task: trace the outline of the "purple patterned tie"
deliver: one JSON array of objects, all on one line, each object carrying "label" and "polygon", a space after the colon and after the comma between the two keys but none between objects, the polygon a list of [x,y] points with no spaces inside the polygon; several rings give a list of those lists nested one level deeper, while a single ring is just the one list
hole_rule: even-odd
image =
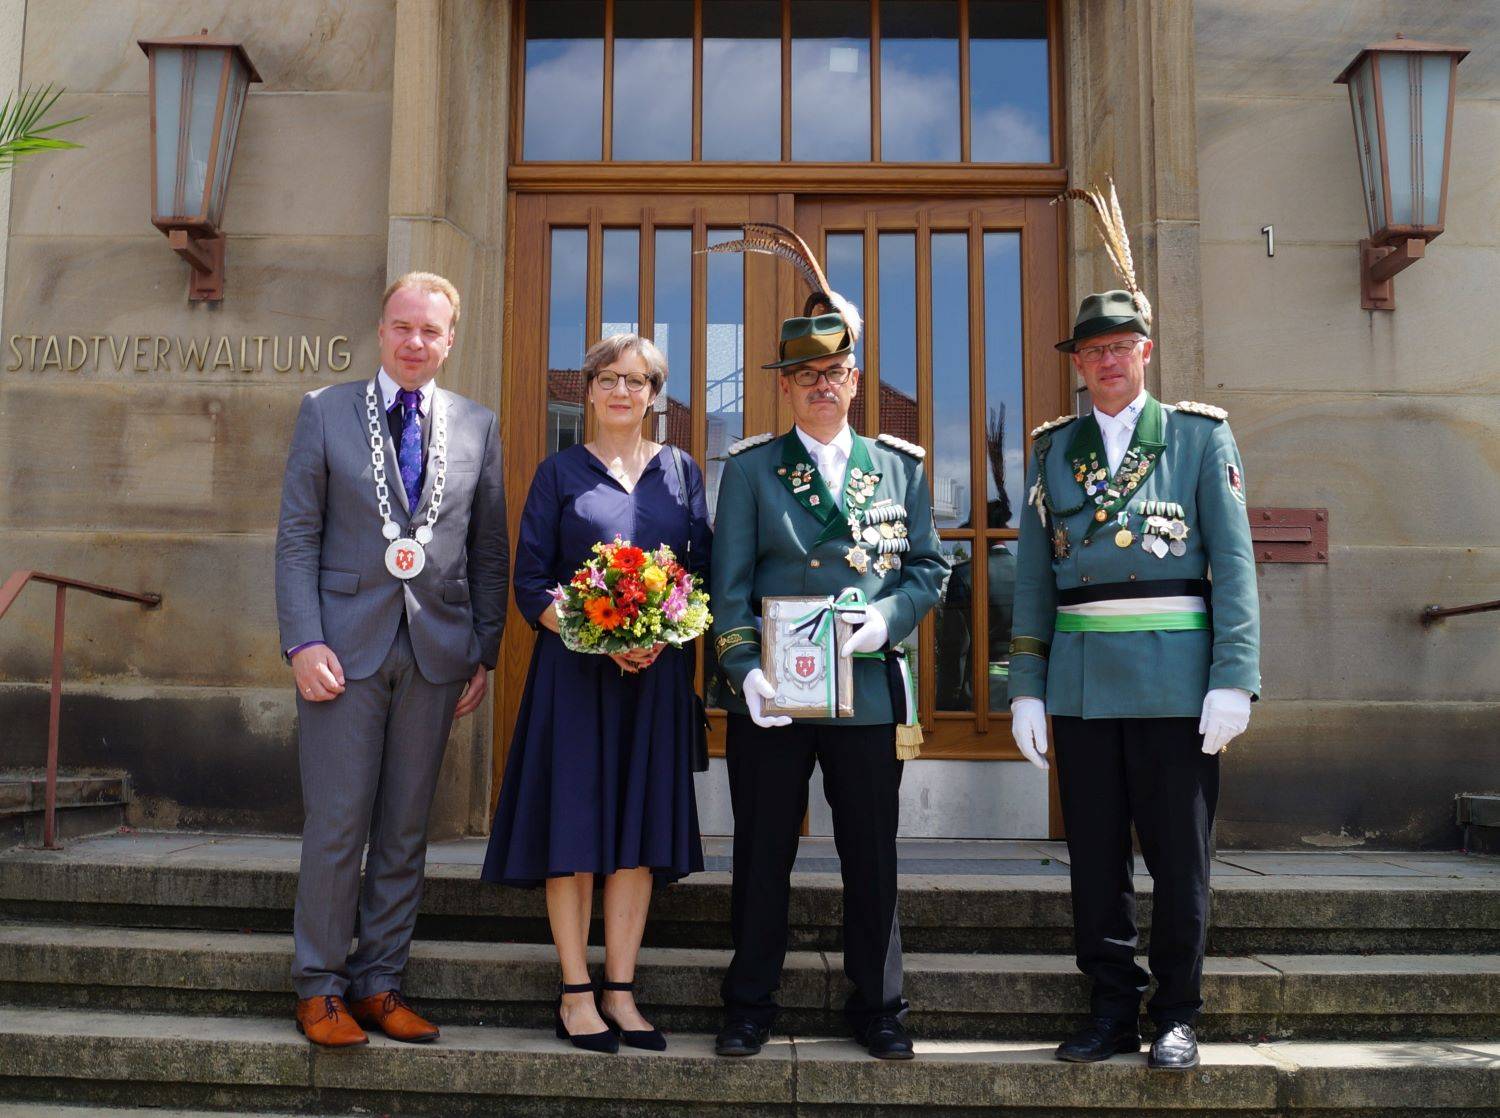
[{"label": "purple patterned tie", "polygon": [[403,390],[398,393],[398,399],[405,409],[403,425],[398,450],[398,461],[401,478],[408,500],[408,506],[411,513],[416,513],[420,491],[420,480],[423,465],[421,415],[421,392]]}]

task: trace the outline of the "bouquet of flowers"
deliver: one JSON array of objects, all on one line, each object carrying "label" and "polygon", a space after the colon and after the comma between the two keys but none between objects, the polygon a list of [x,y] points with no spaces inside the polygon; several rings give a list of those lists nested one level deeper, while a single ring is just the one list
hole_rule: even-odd
[{"label": "bouquet of flowers", "polygon": [[651,647],[660,642],[680,646],[704,633],[712,620],[700,579],[685,570],[665,544],[650,553],[616,537],[612,543],[595,543],[592,558],[576,572],[570,582],[551,590],[564,646],[575,652],[605,654],[621,653]]}]

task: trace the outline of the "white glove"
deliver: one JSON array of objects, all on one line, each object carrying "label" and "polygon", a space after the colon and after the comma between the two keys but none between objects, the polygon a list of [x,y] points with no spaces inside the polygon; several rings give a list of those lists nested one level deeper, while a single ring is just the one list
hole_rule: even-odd
[{"label": "white glove", "polygon": [[1231,740],[1244,732],[1248,725],[1251,708],[1251,696],[1249,692],[1238,688],[1216,688],[1208,691],[1204,699],[1198,730],[1204,737],[1202,752],[1211,755],[1221,752]]},{"label": "white glove", "polygon": [[1050,767],[1045,757],[1048,747],[1046,712],[1044,700],[1033,697],[1022,697],[1011,702],[1013,738],[1024,757],[1039,769],[1046,770]]},{"label": "white glove", "polygon": [[844,643],[839,655],[849,657],[858,652],[873,652],[879,650],[887,643],[888,627],[882,614],[872,606],[862,610],[842,611],[840,615],[843,620],[859,626]]},{"label": "white glove", "polygon": [[789,725],[792,720],[788,715],[766,715],[761,712],[764,702],[775,697],[776,692],[774,686],[768,681],[760,668],[755,668],[748,673],[744,680],[742,689],[748,712],[753,722],[760,727],[767,728]]}]

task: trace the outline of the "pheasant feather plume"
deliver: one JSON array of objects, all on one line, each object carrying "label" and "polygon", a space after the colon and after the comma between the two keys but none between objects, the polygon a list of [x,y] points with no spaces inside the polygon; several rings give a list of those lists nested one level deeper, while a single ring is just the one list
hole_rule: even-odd
[{"label": "pheasant feather plume", "polygon": [[1152,308],[1137,279],[1126,225],[1112,178],[1107,178],[1108,197],[1096,187],[1086,189],[1070,188],[1053,199],[1052,205],[1066,198],[1086,203],[1095,218],[1105,250],[1126,288],[1131,293],[1133,303],[1148,328],[1152,322]]},{"label": "pheasant feather plume", "polygon": [[853,304],[832,289],[820,264],[808,245],[795,231],[774,222],[745,222],[743,237],[710,246],[705,251],[709,253],[739,252],[771,255],[791,263],[811,291],[804,312],[809,315],[817,305],[822,304],[840,312],[853,338],[857,340],[862,330],[862,318]]}]

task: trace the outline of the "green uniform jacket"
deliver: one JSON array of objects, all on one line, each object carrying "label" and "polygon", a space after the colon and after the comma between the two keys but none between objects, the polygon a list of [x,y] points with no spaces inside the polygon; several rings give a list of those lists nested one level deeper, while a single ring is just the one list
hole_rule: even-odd
[{"label": "green uniform jacket", "polygon": [[[1199,717],[1207,689],[1242,688],[1257,697],[1260,689],[1258,596],[1240,456],[1223,411],[1200,404],[1166,406],[1149,396],[1120,469],[1107,483],[1106,521],[1097,521],[1098,506],[1084,484],[1094,485],[1091,463],[1107,469],[1102,436],[1093,415],[1042,426],[1037,429],[1027,481],[1028,502],[1021,520],[1008,696],[1044,698],[1050,714],[1089,718],[1150,717]],[[1185,631],[1056,632],[1058,591],[1143,581],[1206,579],[1212,571],[1210,627]],[[1180,505],[1187,530],[1184,554],[1159,558],[1142,548],[1146,501]],[[1121,511],[1132,542],[1117,547]],[[1066,533],[1065,557],[1056,555],[1057,526]],[[1039,467],[1045,471],[1044,493],[1037,485]],[[1036,506],[1049,506],[1045,526]]]},{"label": "green uniform jacket", "polygon": [[[732,448],[719,483],[710,584],[715,647],[730,694],[720,696],[726,710],[746,714],[741,692],[744,678],[762,663],[759,636],[760,600],[766,596],[836,595],[846,587],[858,587],[886,621],[891,645],[899,644],[938,601],[948,566],[940,551],[920,449],[896,440],[872,440],[854,434],[842,510],[829,493],[794,429],[779,438]],[[798,720],[812,724],[874,725],[894,722],[885,664],[872,660],[855,660],[854,717]],[[909,550],[889,553],[900,559],[900,566],[883,568],[876,544],[863,547],[865,573],[860,573],[849,561],[854,544],[851,515],[866,529],[871,515],[906,540]]]}]

